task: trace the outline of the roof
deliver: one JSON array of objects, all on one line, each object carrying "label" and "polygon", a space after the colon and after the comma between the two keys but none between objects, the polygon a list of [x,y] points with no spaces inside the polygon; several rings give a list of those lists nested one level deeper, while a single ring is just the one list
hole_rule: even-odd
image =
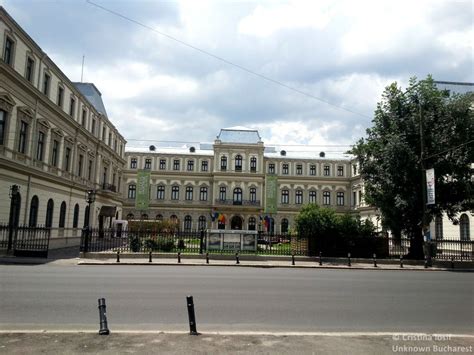
[{"label": "roof", "polygon": [[451,93],[464,94],[471,92],[473,92],[474,94],[474,83],[462,82],[437,81],[434,81],[434,82],[439,90],[447,90],[451,92]]},{"label": "roof", "polygon": [[252,144],[257,144],[262,142],[261,138],[257,130],[247,128],[238,126],[237,127],[225,128],[221,129],[217,139],[224,143],[231,143]]},{"label": "roof", "polygon": [[106,109],[102,100],[101,93],[93,83],[72,82],[75,86],[87,99],[94,107],[97,111],[107,117]]}]

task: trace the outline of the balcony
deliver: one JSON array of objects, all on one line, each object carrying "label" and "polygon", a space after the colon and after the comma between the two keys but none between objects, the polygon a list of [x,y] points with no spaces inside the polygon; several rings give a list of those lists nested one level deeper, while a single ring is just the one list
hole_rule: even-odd
[{"label": "balcony", "polygon": [[115,192],[117,191],[116,186],[111,184],[105,183],[103,183],[102,186],[102,190],[106,191]]},{"label": "balcony", "polygon": [[217,199],[216,198],[215,203],[221,205],[226,205],[231,206],[229,205],[248,206],[260,206],[260,200],[253,200],[255,201],[249,200],[239,200],[227,199],[223,200],[221,199]]}]

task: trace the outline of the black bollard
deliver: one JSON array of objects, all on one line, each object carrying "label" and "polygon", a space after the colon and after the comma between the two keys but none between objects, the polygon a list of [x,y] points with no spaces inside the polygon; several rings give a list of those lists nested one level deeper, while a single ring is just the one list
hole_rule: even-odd
[{"label": "black bollard", "polygon": [[377,267],[376,253],[374,253],[373,256],[374,267]]},{"label": "black bollard", "polygon": [[119,263],[120,261],[120,251],[117,251],[117,255],[116,262]]},{"label": "black bollard", "polygon": [[104,298],[100,298],[99,300],[98,298],[98,305],[100,320],[100,327],[99,334],[102,335],[108,335],[110,332],[108,328],[108,326],[106,314],[106,307],[105,300]]},{"label": "black bollard", "polygon": [[455,268],[454,261],[454,257],[451,257],[451,268],[454,269]]},{"label": "black bollard", "polygon": [[206,264],[209,264],[209,253],[206,253]]},{"label": "black bollard", "polygon": [[150,251],[149,254],[149,261],[151,264],[152,260],[152,251]]},{"label": "black bollard", "polygon": [[193,296],[188,296],[186,298],[187,300],[187,304],[188,314],[190,329],[190,335],[199,335],[196,328],[196,322],[194,309]]},{"label": "black bollard", "polygon": [[319,265],[322,266],[322,253],[320,250],[319,255]]},{"label": "black bollard", "polygon": [[239,254],[238,251],[235,255],[236,259],[236,264],[240,264],[239,258]]},{"label": "black bollard", "polygon": [[348,266],[351,267],[351,253],[348,253]]},{"label": "black bollard", "polygon": [[178,252],[178,263],[181,263],[181,254],[182,253]]},{"label": "black bollard", "polygon": [[292,254],[292,265],[295,265],[295,255],[293,251]]},{"label": "black bollard", "polygon": [[404,256],[400,255],[400,268],[403,268],[403,257]]}]

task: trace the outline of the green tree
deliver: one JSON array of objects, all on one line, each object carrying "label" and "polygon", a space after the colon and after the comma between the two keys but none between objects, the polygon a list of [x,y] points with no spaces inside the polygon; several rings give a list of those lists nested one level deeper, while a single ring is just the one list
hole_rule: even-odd
[{"label": "green tree", "polygon": [[297,229],[299,237],[312,239],[313,238],[331,236],[335,234],[337,230],[338,218],[334,210],[326,208],[322,208],[316,204],[308,204],[301,209],[295,220],[296,229]]},{"label": "green tree", "polygon": [[[471,164],[474,160],[473,138],[474,134],[473,101],[474,95],[470,94],[460,95],[438,90],[432,78],[416,82],[415,78],[411,79],[408,89],[404,92],[394,83],[386,88],[375,111],[372,128],[367,129],[367,137],[360,139],[351,151],[357,158],[360,164],[360,172],[364,180],[365,188],[365,201],[381,210],[383,223],[395,236],[408,235],[411,240],[410,258],[423,258],[422,245],[423,241],[422,226],[427,225],[435,215],[440,215],[444,211],[453,221],[458,211],[473,209],[473,186]],[[424,195],[425,187],[424,172],[428,168],[435,168],[436,204],[428,206],[424,215]]]}]

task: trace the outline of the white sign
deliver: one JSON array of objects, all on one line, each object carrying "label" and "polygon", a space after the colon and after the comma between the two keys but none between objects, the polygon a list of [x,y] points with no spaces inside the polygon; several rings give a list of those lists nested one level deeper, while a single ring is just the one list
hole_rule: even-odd
[{"label": "white sign", "polygon": [[434,204],[435,204],[435,174],[434,169],[427,169],[426,172],[426,178],[427,198],[427,205]]}]

